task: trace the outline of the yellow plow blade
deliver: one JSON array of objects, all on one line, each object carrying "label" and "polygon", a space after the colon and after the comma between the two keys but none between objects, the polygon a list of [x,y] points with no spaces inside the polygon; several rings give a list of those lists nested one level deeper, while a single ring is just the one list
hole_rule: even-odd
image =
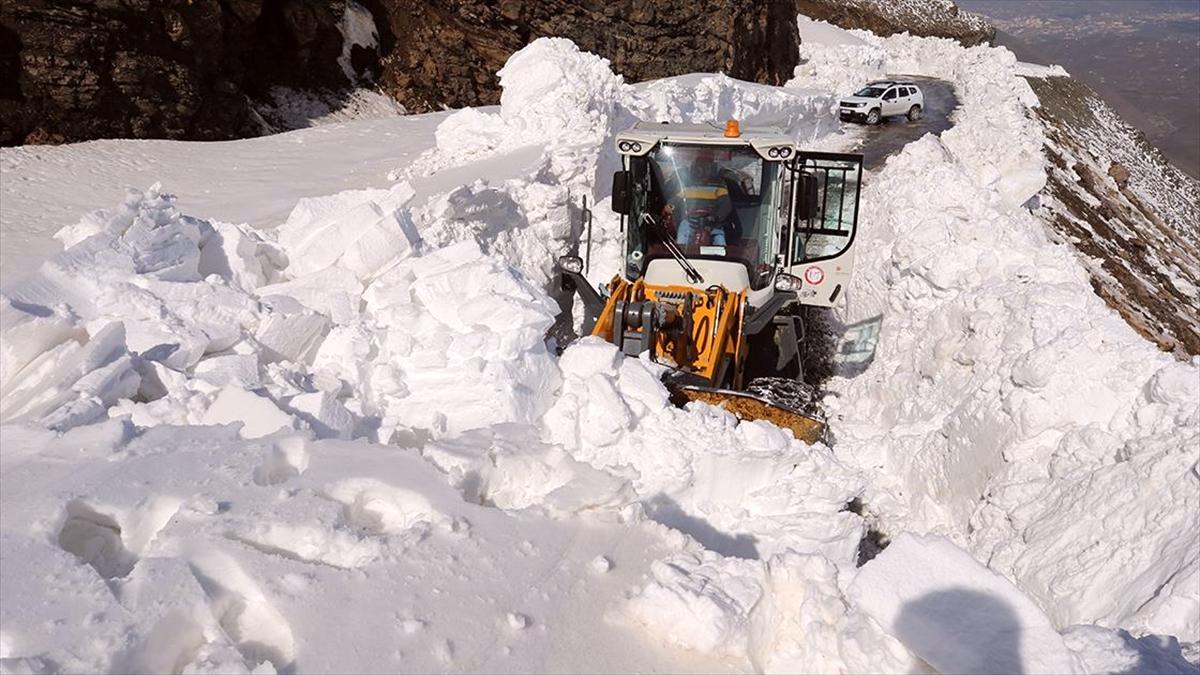
[{"label": "yellow plow blade", "polygon": [[826,426],[823,420],[786,406],[771,402],[764,398],[750,393],[723,389],[718,389],[696,386],[683,386],[675,388],[677,395],[689,401],[698,401],[724,409],[742,420],[762,420],[770,422],[783,429],[790,429],[797,439],[812,444],[822,440]]}]

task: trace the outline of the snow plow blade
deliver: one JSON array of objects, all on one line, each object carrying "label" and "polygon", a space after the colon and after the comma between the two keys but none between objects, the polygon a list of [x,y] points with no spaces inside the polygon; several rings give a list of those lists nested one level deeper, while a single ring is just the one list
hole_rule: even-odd
[{"label": "snow plow blade", "polygon": [[823,440],[826,427],[825,422],[813,414],[804,412],[752,393],[690,385],[674,387],[673,392],[679,404],[689,401],[697,401],[725,409],[742,420],[765,420],[781,428],[790,429],[798,440],[811,444]]}]

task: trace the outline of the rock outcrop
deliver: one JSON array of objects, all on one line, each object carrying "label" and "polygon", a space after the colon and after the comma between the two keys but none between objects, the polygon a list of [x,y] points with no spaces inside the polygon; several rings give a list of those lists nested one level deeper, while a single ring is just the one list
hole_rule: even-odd
[{"label": "rock outcrop", "polygon": [[[358,83],[374,83],[412,112],[493,103],[500,97],[496,71],[512,52],[540,36],[564,36],[612,61],[614,69],[633,81],[696,71],[723,71],[736,78],[779,84],[790,77],[797,60],[798,37],[792,0],[744,3],[721,0],[321,0],[14,0],[0,4],[0,144],[55,143],[106,137],[164,138],[211,140],[259,135],[271,129],[255,112],[255,101],[269,101],[273,88],[284,87],[335,96]],[[353,14],[362,17],[364,6],[374,24],[375,46],[343,48]]]},{"label": "rock outcrop", "polygon": [[382,86],[411,110],[418,111],[498,102],[499,88],[495,73],[511,53],[539,36],[562,36],[572,39],[580,48],[611,59],[615,71],[634,81],[692,72],[721,71],[736,78],[779,85],[791,77],[797,61],[798,36],[793,5],[788,1],[730,2],[723,0],[668,1],[624,0],[503,0],[499,3],[471,0],[376,0],[375,5],[387,5],[388,32],[396,37],[394,46],[384,57]]},{"label": "rock outcrop", "polygon": [[813,19],[825,21],[843,28],[868,30],[884,36],[905,32],[918,36],[953,38],[968,47],[992,41],[996,31],[981,16],[961,11],[952,0],[927,0],[915,3],[900,2],[896,0],[796,0],[795,7],[797,12]]}]

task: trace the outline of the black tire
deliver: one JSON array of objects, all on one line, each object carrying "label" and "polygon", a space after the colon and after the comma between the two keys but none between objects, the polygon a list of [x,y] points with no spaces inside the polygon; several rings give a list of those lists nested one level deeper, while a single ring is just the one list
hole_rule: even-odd
[{"label": "black tire", "polygon": [[917,105],[913,105],[909,110],[907,114],[908,120],[914,122],[920,120],[922,115],[922,111],[921,106]]},{"label": "black tire", "polygon": [[875,125],[879,124],[882,119],[881,110],[877,108],[869,111],[867,115],[865,120],[868,125]]}]

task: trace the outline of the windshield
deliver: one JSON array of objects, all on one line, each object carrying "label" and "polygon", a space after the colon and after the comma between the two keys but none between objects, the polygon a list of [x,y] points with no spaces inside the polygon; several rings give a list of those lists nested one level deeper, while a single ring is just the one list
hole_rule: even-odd
[{"label": "windshield", "polygon": [[765,161],[752,148],[745,146],[728,148],[660,143],[647,156],[631,158],[632,199],[626,249],[626,277],[632,279],[641,277],[651,259],[673,257],[671,249],[675,248],[689,259],[729,260],[744,263],[748,269],[752,287],[759,288],[769,281],[774,254],[777,217],[778,163]]},{"label": "windshield", "polygon": [[869,86],[860,90],[854,94],[856,96],[870,98],[877,98],[885,92],[883,88]]}]

